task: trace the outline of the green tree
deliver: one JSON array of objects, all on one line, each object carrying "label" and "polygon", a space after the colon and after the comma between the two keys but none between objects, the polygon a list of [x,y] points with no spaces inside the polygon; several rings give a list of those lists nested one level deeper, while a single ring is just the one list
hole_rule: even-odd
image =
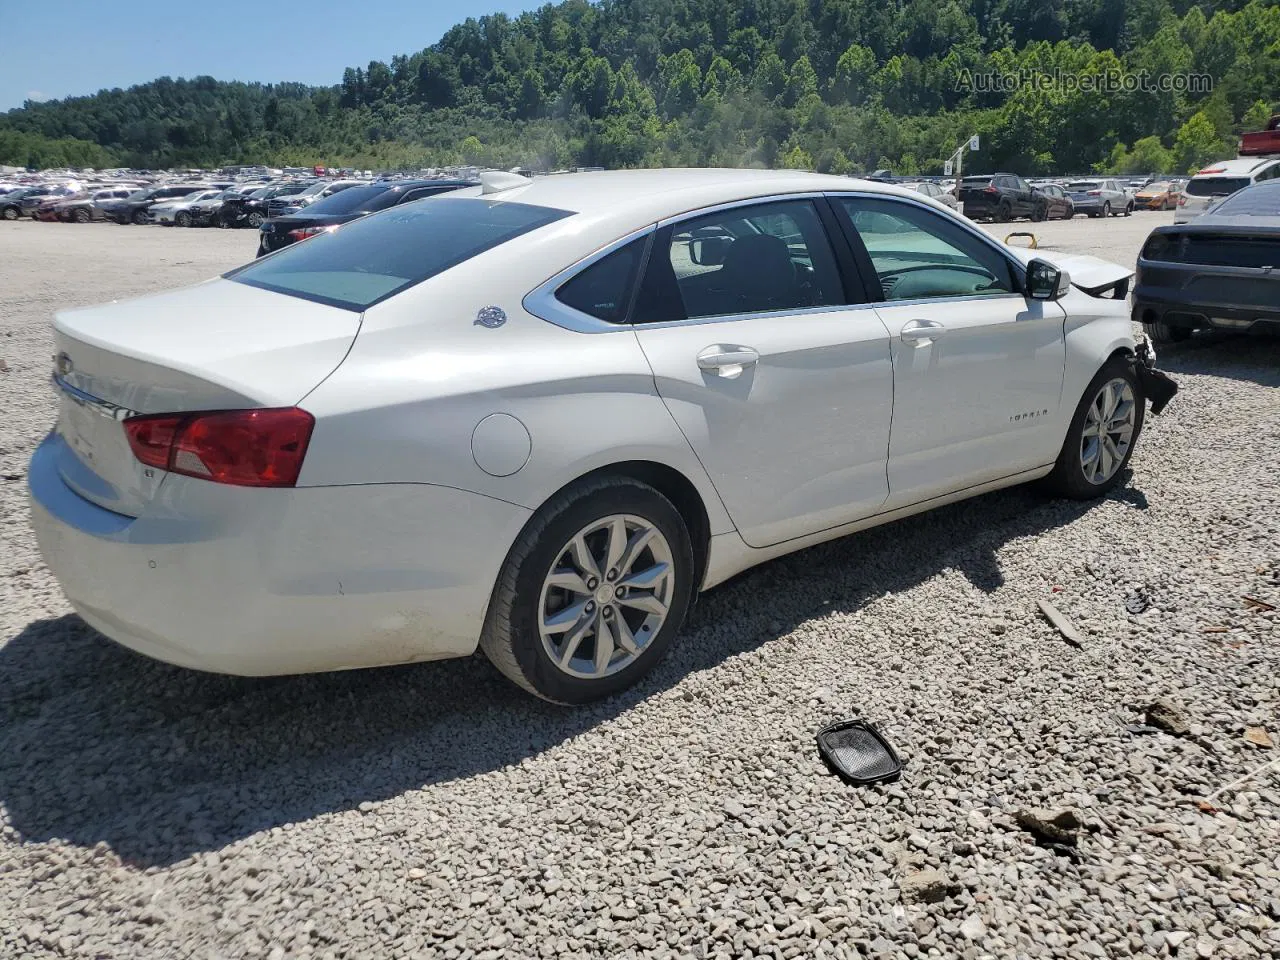
[{"label": "green tree", "polygon": [[1223,158],[1228,148],[1218,136],[1211,119],[1202,111],[1198,111],[1185,122],[1177,133],[1172,151],[1174,166],[1178,171],[1192,173],[1214,160]]}]

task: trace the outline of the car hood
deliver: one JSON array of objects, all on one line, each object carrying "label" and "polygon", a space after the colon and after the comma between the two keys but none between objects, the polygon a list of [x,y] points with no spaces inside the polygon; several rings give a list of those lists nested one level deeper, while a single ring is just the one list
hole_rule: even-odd
[{"label": "car hood", "polygon": [[1078,254],[1070,254],[1006,245],[1009,251],[1025,264],[1034,259],[1044,260],[1067,272],[1073,285],[1087,293],[1096,294],[1132,276],[1135,272],[1133,268],[1125,267],[1093,256]]}]

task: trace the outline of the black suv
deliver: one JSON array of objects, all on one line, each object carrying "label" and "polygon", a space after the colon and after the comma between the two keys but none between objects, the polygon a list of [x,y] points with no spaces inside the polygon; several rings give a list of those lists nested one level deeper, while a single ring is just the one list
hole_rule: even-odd
[{"label": "black suv", "polygon": [[272,218],[263,223],[260,229],[259,257],[301,240],[374,212],[441,193],[477,185],[471,180],[428,180],[380,181],[348,188],[293,213]]},{"label": "black suv", "polygon": [[1006,173],[965,177],[961,180],[959,195],[965,216],[974,219],[985,217],[997,222],[1006,222],[1017,217],[1035,218],[1038,209],[1043,203],[1029,183],[1019,176]]}]

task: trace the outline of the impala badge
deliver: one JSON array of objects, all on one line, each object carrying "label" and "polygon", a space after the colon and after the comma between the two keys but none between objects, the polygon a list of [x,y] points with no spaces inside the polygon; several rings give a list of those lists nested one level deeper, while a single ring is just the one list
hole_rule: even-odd
[{"label": "impala badge", "polygon": [[478,312],[474,323],[488,328],[497,328],[505,324],[507,320],[507,314],[499,307],[491,305],[481,308]]}]

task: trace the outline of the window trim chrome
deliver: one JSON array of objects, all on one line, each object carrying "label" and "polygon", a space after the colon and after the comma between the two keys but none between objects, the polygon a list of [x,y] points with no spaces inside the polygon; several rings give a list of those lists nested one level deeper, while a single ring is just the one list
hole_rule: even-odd
[{"label": "window trim chrome", "polygon": [[[988,234],[945,205],[942,211],[920,195],[913,197],[892,193],[854,189],[837,191],[827,190],[772,194],[710,205],[681,212],[638,229],[602,247],[554,275],[525,296],[521,303],[526,312],[546,322],[577,333],[597,334],[639,329],[658,329],[699,324],[729,323],[752,319],[795,317],[918,304],[939,304],[1014,297],[1025,300],[1025,294],[1015,290],[962,296],[881,301],[693,318],[652,323],[611,323],[585,313],[558,300],[554,294],[561,286],[600,260],[631,242],[682,222],[737,208],[794,200],[837,200],[841,198],[887,199],[915,206],[929,213],[949,215],[958,227],[988,246],[1009,264],[1017,277],[1025,277],[1026,266]],[[643,282],[643,274],[636,281]]]}]

